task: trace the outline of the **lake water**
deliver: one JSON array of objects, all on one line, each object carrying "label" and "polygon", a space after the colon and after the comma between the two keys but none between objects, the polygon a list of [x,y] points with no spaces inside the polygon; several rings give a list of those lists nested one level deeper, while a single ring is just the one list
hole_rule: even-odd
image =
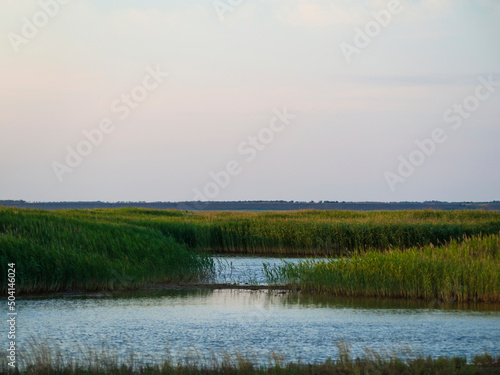
[{"label": "lake water", "polygon": [[279,258],[255,256],[251,257],[247,256],[222,256],[224,255],[216,257],[216,263],[218,270],[217,274],[213,282],[218,283],[228,283],[240,285],[252,284],[265,285],[267,282],[263,269],[263,263],[265,262],[271,266],[276,265],[283,264],[284,261],[292,263],[296,263],[305,258]]},{"label": "lake water", "polygon": [[[79,346],[87,345],[100,350],[103,345],[125,357],[131,352],[149,362],[165,359],[167,351],[176,360],[195,355],[210,357],[211,353],[235,352],[250,353],[265,362],[273,350],[280,353],[287,359],[314,362],[337,357],[336,340],[343,339],[350,343],[354,355],[362,355],[364,348],[403,349],[407,346],[433,356],[471,356],[487,350],[494,355],[500,354],[500,307],[495,305],[470,305],[466,307],[450,304],[443,304],[418,301],[308,296],[271,291],[223,290],[153,290],[148,291],[103,295],[32,298],[18,299],[18,348],[23,349],[31,337],[57,345],[65,352],[77,356]],[[265,282],[260,268],[263,261],[278,261],[268,258],[247,259],[238,257],[225,259],[233,264],[231,275],[220,275],[230,282],[244,283],[249,273],[257,282]],[[6,337],[5,324],[0,328],[2,337]]]}]

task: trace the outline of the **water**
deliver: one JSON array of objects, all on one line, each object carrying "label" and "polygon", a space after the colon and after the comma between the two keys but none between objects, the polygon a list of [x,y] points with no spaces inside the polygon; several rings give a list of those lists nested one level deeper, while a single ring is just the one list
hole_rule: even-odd
[{"label": "water", "polygon": [[284,261],[291,263],[296,263],[305,258],[279,258],[256,256],[226,256],[222,255],[215,258],[218,271],[216,276],[213,282],[218,283],[227,283],[241,285],[251,284],[258,285],[265,285],[267,282],[262,266],[264,262],[271,266],[283,264]]},{"label": "water", "polygon": [[[265,362],[273,350],[282,353],[286,359],[301,359],[307,362],[323,361],[337,356],[336,340],[343,339],[352,344],[353,355],[362,355],[364,347],[401,349],[406,346],[433,356],[464,356],[469,358],[485,349],[496,355],[500,354],[500,308],[496,306],[480,305],[461,308],[456,305],[400,300],[335,298],[296,295],[274,291],[216,290],[158,290],[98,296],[19,299],[17,348],[24,349],[30,337],[56,345],[71,355],[78,355],[78,345],[87,345],[99,350],[103,344],[108,348],[114,348],[123,357],[132,352],[150,362],[165,359],[167,351],[176,359],[183,359],[198,352],[201,357],[209,357],[210,353],[237,352],[253,354]],[[4,323],[0,334],[6,338]]]}]

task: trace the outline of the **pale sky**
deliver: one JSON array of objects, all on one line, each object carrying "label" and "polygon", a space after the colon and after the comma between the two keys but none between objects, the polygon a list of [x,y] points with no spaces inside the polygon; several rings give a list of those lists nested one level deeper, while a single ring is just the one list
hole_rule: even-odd
[{"label": "pale sky", "polygon": [[[30,201],[182,201],[195,199],[195,190],[210,200],[479,201],[500,200],[500,0],[400,0],[305,0],[64,0],[0,0],[0,199],[22,199]],[[94,134],[93,145],[84,134]]]}]

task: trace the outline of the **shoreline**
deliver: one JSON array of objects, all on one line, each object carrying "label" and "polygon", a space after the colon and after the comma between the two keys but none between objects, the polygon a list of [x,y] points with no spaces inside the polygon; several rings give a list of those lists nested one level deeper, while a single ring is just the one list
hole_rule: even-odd
[{"label": "shoreline", "polygon": [[252,291],[277,291],[281,294],[296,292],[300,292],[294,288],[284,285],[271,286],[267,285],[243,285],[224,283],[161,283],[150,286],[133,288],[127,288],[111,290],[100,290],[90,291],[81,289],[53,292],[38,292],[17,294],[19,299],[31,299],[55,297],[109,297],[118,294],[126,293],[149,292],[168,290],[229,290]]},{"label": "shoreline", "polygon": [[363,295],[345,295],[326,293],[315,293],[305,292],[295,287],[286,285],[241,285],[225,283],[163,283],[152,286],[126,289],[104,290],[91,291],[79,290],[71,290],[55,292],[43,292],[19,294],[17,300],[27,300],[67,298],[108,298],[130,294],[136,296],[136,294],[142,292],[146,294],[151,293],[165,291],[183,291],[224,290],[242,292],[272,292],[276,295],[296,295],[305,298],[333,298],[346,299],[383,301],[425,303],[429,305],[462,306],[460,307],[485,306],[500,310],[500,303],[479,301],[463,301],[435,299],[410,298],[394,297],[386,297]]}]

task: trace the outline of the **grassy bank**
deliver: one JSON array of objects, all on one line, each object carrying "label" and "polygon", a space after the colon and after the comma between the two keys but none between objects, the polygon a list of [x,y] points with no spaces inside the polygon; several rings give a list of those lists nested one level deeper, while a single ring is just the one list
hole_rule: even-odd
[{"label": "grassy bank", "polygon": [[270,283],[285,283],[306,292],[321,293],[330,293],[336,295],[435,299],[461,301],[500,302],[500,235],[491,235],[486,237],[472,237],[460,242],[455,240],[442,247],[427,246],[422,248],[411,248],[404,251],[394,249],[385,252],[371,251],[364,253],[354,253],[348,258],[324,260],[319,262],[303,261],[297,264],[288,263],[284,266],[266,267],[266,273]]},{"label": "grassy bank", "polygon": [[97,353],[89,349],[83,355],[84,360],[78,361],[59,352],[55,352],[44,346],[33,347],[21,360],[21,370],[9,368],[7,361],[3,355],[0,361],[0,374],[36,375],[41,374],[81,375],[86,374],[92,375],[119,374],[135,375],[192,374],[206,375],[231,374],[265,375],[274,374],[292,375],[307,374],[357,374],[446,374],[451,375],[500,374],[500,356],[495,358],[487,353],[477,355],[469,361],[461,357],[450,357],[435,358],[413,355],[409,350],[402,354],[393,352],[389,354],[384,350],[378,351],[367,349],[362,357],[352,357],[349,345],[341,341],[337,343],[338,355],[337,359],[328,359],[322,363],[310,364],[298,362],[285,362],[278,354],[272,353],[269,357],[267,365],[255,365],[263,360],[252,355],[232,354],[214,355],[208,360],[195,356],[185,360],[176,362],[170,359],[151,364],[139,364],[140,359],[131,354],[127,361],[120,361],[117,356],[104,351]]},{"label": "grassy bank", "polygon": [[172,238],[154,229],[132,224],[116,223],[96,217],[89,221],[86,214],[79,215],[64,211],[52,213],[44,211],[11,209],[0,209],[0,269],[1,291],[4,295],[7,290],[7,263],[15,263],[16,275],[16,292],[47,292],[79,289],[88,290],[135,288],[160,282],[182,281],[199,278],[213,271],[213,263],[210,258],[189,250],[183,245],[178,243]]},{"label": "grassy bank", "polygon": [[[399,248],[445,243],[451,239],[461,239],[465,235],[494,234],[500,232],[500,211],[411,211],[383,212],[317,211],[312,210],[300,211],[255,213],[249,212],[193,212],[169,210],[156,210],[124,208],[118,209],[35,211],[39,215],[46,217],[57,217],[89,223],[107,223],[112,226],[126,225],[153,231],[172,237],[189,248],[211,252],[281,255],[341,255],[349,251],[370,248],[383,250],[390,247]],[[29,216],[30,211],[18,210]],[[0,214],[6,209],[0,209]]]}]

